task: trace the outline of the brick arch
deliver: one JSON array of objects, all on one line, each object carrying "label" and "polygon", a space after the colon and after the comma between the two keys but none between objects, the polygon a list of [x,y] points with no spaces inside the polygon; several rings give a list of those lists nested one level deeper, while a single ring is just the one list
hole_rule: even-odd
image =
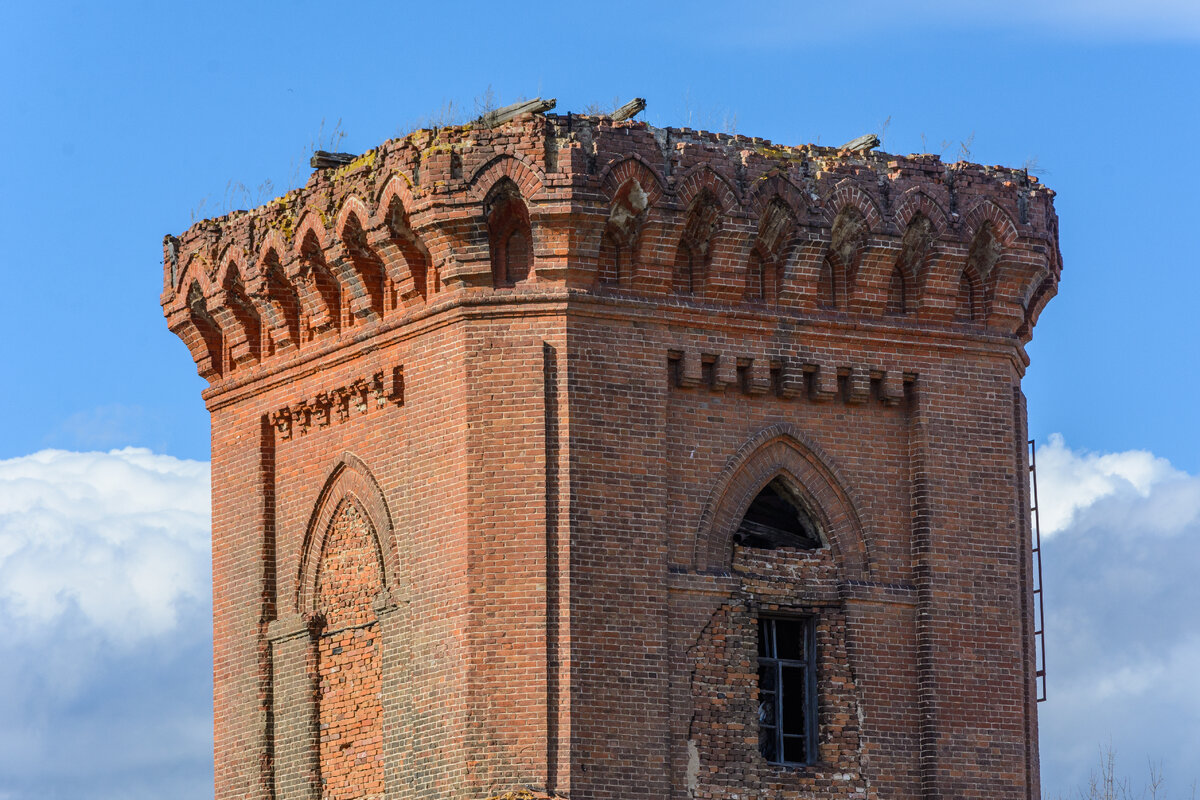
[{"label": "brick arch", "polygon": [[321,249],[325,250],[331,245],[331,239],[319,212],[310,209],[305,212],[296,228],[292,241],[293,249],[292,255],[301,256],[305,240],[310,233],[314,235]]},{"label": "brick arch", "polygon": [[255,268],[261,274],[262,264],[273,249],[281,264],[293,256],[293,245],[279,229],[271,228],[263,235],[255,261]]},{"label": "brick arch", "polygon": [[316,502],[305,533],[295,594],[295,610],[303,615],[316,612],[318,572],[327,536],[337,514],[347,501],[354,501],[367,517],[375,539],[376,554],[385,593],[395,593],[401,568],[400,555],[394,541],[394,530],[392,516],[382,491],[365,463],[347,451],[330,471]]},{"label": "brick arch", "polygon": [[798,220],[803,212],[809,209],[810,205],[804,192],[777,169],[762,177],[752,190],[747,204],[756,217],[761,217],[775,198],[782,200],[790,209],[794,217]]},{"label": "brick arch", "polygon": [[745,275],[746,288],[745,292],[747,300],[774,303],[783,296],[783,285],[801,236],[795,198],[787,198],[784,186],[772,186],[771,191],[756,194],[754,198],[756,223]]},{"label": "brick arch", "polygon": [[217,262],[219,266],[212,283],[218,287],[224,287],[228,278],[228,274],[231,269],[236,269],[243,280],[250,280],[256,273],[256,263],[254,270],[248,269],[248,263],[244,250],[231,242],[223,248]]},{"label": "brick arch", "polygon": [[360,227],[365,231],[369,230],[377,224],[376,217],[367,207],[363,200],[351,193],[343,202],[335,218],[333,229],[334,235],[338,240],[342,239],[344,230],[352,213],[356,217]]},{"label": "brick arch", "polygon": [[662,198],[666,182],[662,175],[640,155],[635,154],[609,162],[602,170],[598,177],[603,192],[610,202],[629,179],[637,179],[639,184],[647,194],[649,208],[653,207]]},{"label": "brick arch", "polygon": [[733,184],[725,177],[716,171],[706,162],[694,167],[682,176],[677,184],[675,192],[679,203],[686,209],[706,188],[716,197],[723,213],[727,215],[732,211],[741,207],[741,196]]},{"label": "brick arch", "polygon": [[395,170],[385,183],[376,198],[376,207],[378,216],[382,218],[386,216],[392,202],[398,200],[409,216],[415,213],[416,200],[412,192],[413,183],[409,175],[402,171]]},{"label": "brick arch", "polygon": [[868,231],[872,234],[878,234],[882,226],[883,218],[877,202],[848,177],[838,183],[824,204],[824,215],[826,224],[832,226],[843,209],[850,206],[858,210],[867,222]]},{"label": "brick arch", "polygon": [[544,173],[521,156],[509,154],[503,154],[492,159],[476,171],[469,182],[472,197],[478,202],[483,202],[497,184],[507,178],[517,186],[524,200],[528,203],[541,198],[545,181]]},{"label": "brick arch", "polygon": [[[264,238],[255,262],[258,275],[251,293],[267,324],[267,335],[271,353],[299,347],[301,333],[300,326],[301,303],[298,291],[289,276],[285,258],[289,258],[291,252],[283,235],[278,230],[270,230]],[[268,354],[268,348],[264,345],[264,354]]]},{"label": "brick arch", "polygon": [[938,237],[945,236],[949,226],[949,218],[942,205],[927,192],[924,187],[914,187],[905,191],[896,202],[892,218],[895,227],[902,235],[912,220],[918,213],[922,214],[932,222]]},{"label": "brick arch", "polygon": [[990,200],[985,199],[976,204],[967,215],[964,226],[966,234],[965,240],[969,244],[985,224],[990,223],[1004,249],[1008,250],[1017,246],[1018,232],[1015,224],[1007,212]]},{"label": "brick arch", "polygon": [[860,519],[843,480],[820,449],[791,423],[778,423],[760,431],[733,454],[715,482],[700,518],[696,536],[692,566],[697,572],[723,573],[728,571],[732,555],[733,535],[750,504],[765,485],[778,476],[785,476],[805,498],[821,526],[832,552],[842,580],[860,580],[869,578],[869,556]]}]

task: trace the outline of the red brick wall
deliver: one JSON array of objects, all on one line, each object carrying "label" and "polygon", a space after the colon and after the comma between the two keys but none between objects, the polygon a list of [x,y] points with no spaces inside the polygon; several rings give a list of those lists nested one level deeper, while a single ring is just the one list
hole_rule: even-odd
[{"label": "red brick wall", "polygon": [[[165,244],[164,313],[212,385],[205,393],[213,418],[216,798],[484,798],[527,786],[581,800],[843,797],[1037,798],[1038,794],[1022,378],[1027,340],[1060,275],[1053,194],[1017,170],[809,147],[573,116],[530,116],[496,128],[427,130],[387,144],[263,208],[201,223]],[[817,628],[819,762],[787,768],[765,763],[757,750],[755,635],[761,613],[811,615]],[[813,552],[735,548],[731,536],[753,495],[781,474],[812,509],[827,543]],[[532,273],[512,287],[496,241],[531,240]],[[974,289],[974,320],[960,312],[963,275]]]}]

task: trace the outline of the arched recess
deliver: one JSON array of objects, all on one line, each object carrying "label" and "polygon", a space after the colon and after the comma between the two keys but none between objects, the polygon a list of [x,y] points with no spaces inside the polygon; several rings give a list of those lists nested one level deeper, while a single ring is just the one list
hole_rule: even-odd
[{"label": "arched recess", "polygon": [[364,205],[356,198],[351,197],[343,207],[337,222],[338,243],[331,251],[330,261],[337,274],[339,282],[348,289],[349,311],[353,318],[368,320],[382,318],[394,305],[390,283],[382,260],[367,241],[367,230],[370,226],[370,218]]},{"label": "arched recess", "polygon": [[676,294],[689,295],[703,295],[710,270],[715,242],[719,234],[723,215],[723,208],[713,191],[705,185],[696,195],[691,202],[686,213],[684,225],[677,245],[673,270],[672,289]]},{"label": "arched recess", "polygon": [[820,307],[830,309],[845,309],[854,293],[860,262],[869,231],[869,221],[855,205],[844,205],[835,217],[831,229],[831,240],[821,271],[818,287],[818,302]]},{"label": "arched recess", "polygon": [[529,212],[519,186],[507,177],[497,181],[483,203],[486,220],[493,281],[495,287],[511,287],[529,278],[533,270],[533,241]]},{"label": "arched recess", "polygon": [[761,214],[759,227],[751,253],[746,278],[745,297],[748,301],[774,303],[778,301],[782,293],[785,270],[793,243],[796,221],[791,207],[780,197],[776,196],[769,201]]},{"label": "arched recess", "polygon": [[910,218],[902,236],[900,252],[893,266],[888,289],[885,313],[894,316],[904,316],[916,309],[919,289],[930,259],[934,255],[937,232],[933,222],[925,213],[917,211]]},{"label": "arched recess", "polygon": [[194,281],[189,285],[184,308],[173,314],[169,323],[170,330],[181,338],[192,355],[200,376],[211,382],[221,377],[223,372],[222,355],[222,335],[219,326],[208,311],[206,299],[198,281]]},{"label": "arched recess", "polygon": [[730,568],[735,533],[748,508],[764,487],[781,476],[799,496],[825,536],[842,580],[861,580],[869,577],[869,557],[860,520],[844,483],[814,445],[806,442],[802,433],[792,424],[778,423],[759,432],[730,458],[710,493],[697,529],[692,565],[695,571],[722,574]]},{"label": "arched recess", "polygon": [[602,234],[598,257],[597,281],[599,285],[631,288],[633,283],[634,261],[642,229],[645,223],[651,197],[636,176],[630,176],[616,191],[612,198],[609,216]]},{"label": "arched recess", "polygon": [[372,528],[385,592],[395,591],[397,577],[401,571],[400,554],[394,542],[393,518],[382,491],[372,475],[363,462],[351,453],[344,453],[336,466],[330,471],[316,502],[305,533],[296,585],[295,610],[301,614],[310,614],[318,611],[314,601],[318,566],[334,515],[348,499],[362,508]]},{"label": "arched recess", "polygon": [[300,338],[300,317],[301,307],[299,297],[287,277],[287,273],[282,263],[281,253],[286,252],[278,235],[265,242],[259,262],[259,279],[254,295],[263,311],[267,322],[267,341],[263,349],[265,354],[270,355],[291,350],[299,346]]},{"label": "arched recess", "polygon": [[258,310],[248,296],[242,277],[243,271],[239,265],[240,258],[226,257],[222,269],[217,278],[220,290],[216,297],[212,313],[222,331],[225,350],[224,363],[231,369],[237,369],[256,364],[261,359],[261,320]]},{"label": "arched recess", "polygon": [[405,632],[396,627],[392,612],[396,605],[389,592],[395,578],[391,515],[378,485],[359,459],[347,453],[331,473],[317,501],[304,544],[297,606],[314,624],[310,629],[316,665],[316,699],[317,745],[322,797],[339,800],[386,796],[385,763],[392,755],[400,725],[395,704],[386,697],[385,684],[391,688],[399,677],[388,673],[397,667],[396,639]]},{"label": "arched recess", "polygon": [[387,205],[381,206],[383,216],[381,228],[371,235],[371,241],[380,251],[391,277],[398,289],[401,301],[406,302],[417,300],[426,301],[442,289],[437,269],[433,265],[430,252],[413,228],[401,194],[397,191],[385,191],[384,200]]},{"label": "arched recess", "polygon": [[318,227],[319,223],[314,222],[299,228],[297,256],[293,261],[289,277],[300,299],[307,330],[307,339],[311,340],[319,335],[340,329],[341,323],[341,287],[324,259],[322,228]]}]

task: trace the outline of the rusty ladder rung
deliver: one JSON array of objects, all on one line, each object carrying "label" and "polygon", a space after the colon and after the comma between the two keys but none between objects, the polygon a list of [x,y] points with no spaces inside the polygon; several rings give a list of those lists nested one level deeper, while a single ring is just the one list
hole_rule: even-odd
[{"label": "rusty ladder rung", "polygon": [[1029,470],[1032,499],[1031,508],[1032,535],[1031,550],[1033,556],[1035,581],[1032,593],[1034,601],[1035,623],[1034,637],[1035,655],[1035,679],[1037,683],[1037,702],[1045,702],[1047,695],[1046,686],[1045,637],[1044,608],[1040,536],[1040,524],[1036,466],[1036,448],[1034,439],[1029,439]]}]

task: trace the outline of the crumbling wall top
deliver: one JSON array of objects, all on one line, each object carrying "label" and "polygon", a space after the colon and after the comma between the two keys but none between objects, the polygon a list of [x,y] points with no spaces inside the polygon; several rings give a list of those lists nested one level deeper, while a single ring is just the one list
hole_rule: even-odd
[{"label": "crumbling wall top", "polygon": [[764,139],[579,115],[529,113],[490,128],[479,124],[420,130],[385,143],[342,165],[315,169],[306,184],[258,208],[196,223],[180,235],[165,237],[163,308],[171,327],[188,345],[202,374],[213,382],[275,370],[300,355],[408,321],[464,299],[515,302],[532,297],[598,295],[627,302],[735,307],[829,321],[872,318],[884,325],[931,326],[1027,341],[1041,309],[1055,292],[1061,267],[1053,192],[1023,170],[942,160],[933,154],[898,156],[867,149],[778,145]]}]

